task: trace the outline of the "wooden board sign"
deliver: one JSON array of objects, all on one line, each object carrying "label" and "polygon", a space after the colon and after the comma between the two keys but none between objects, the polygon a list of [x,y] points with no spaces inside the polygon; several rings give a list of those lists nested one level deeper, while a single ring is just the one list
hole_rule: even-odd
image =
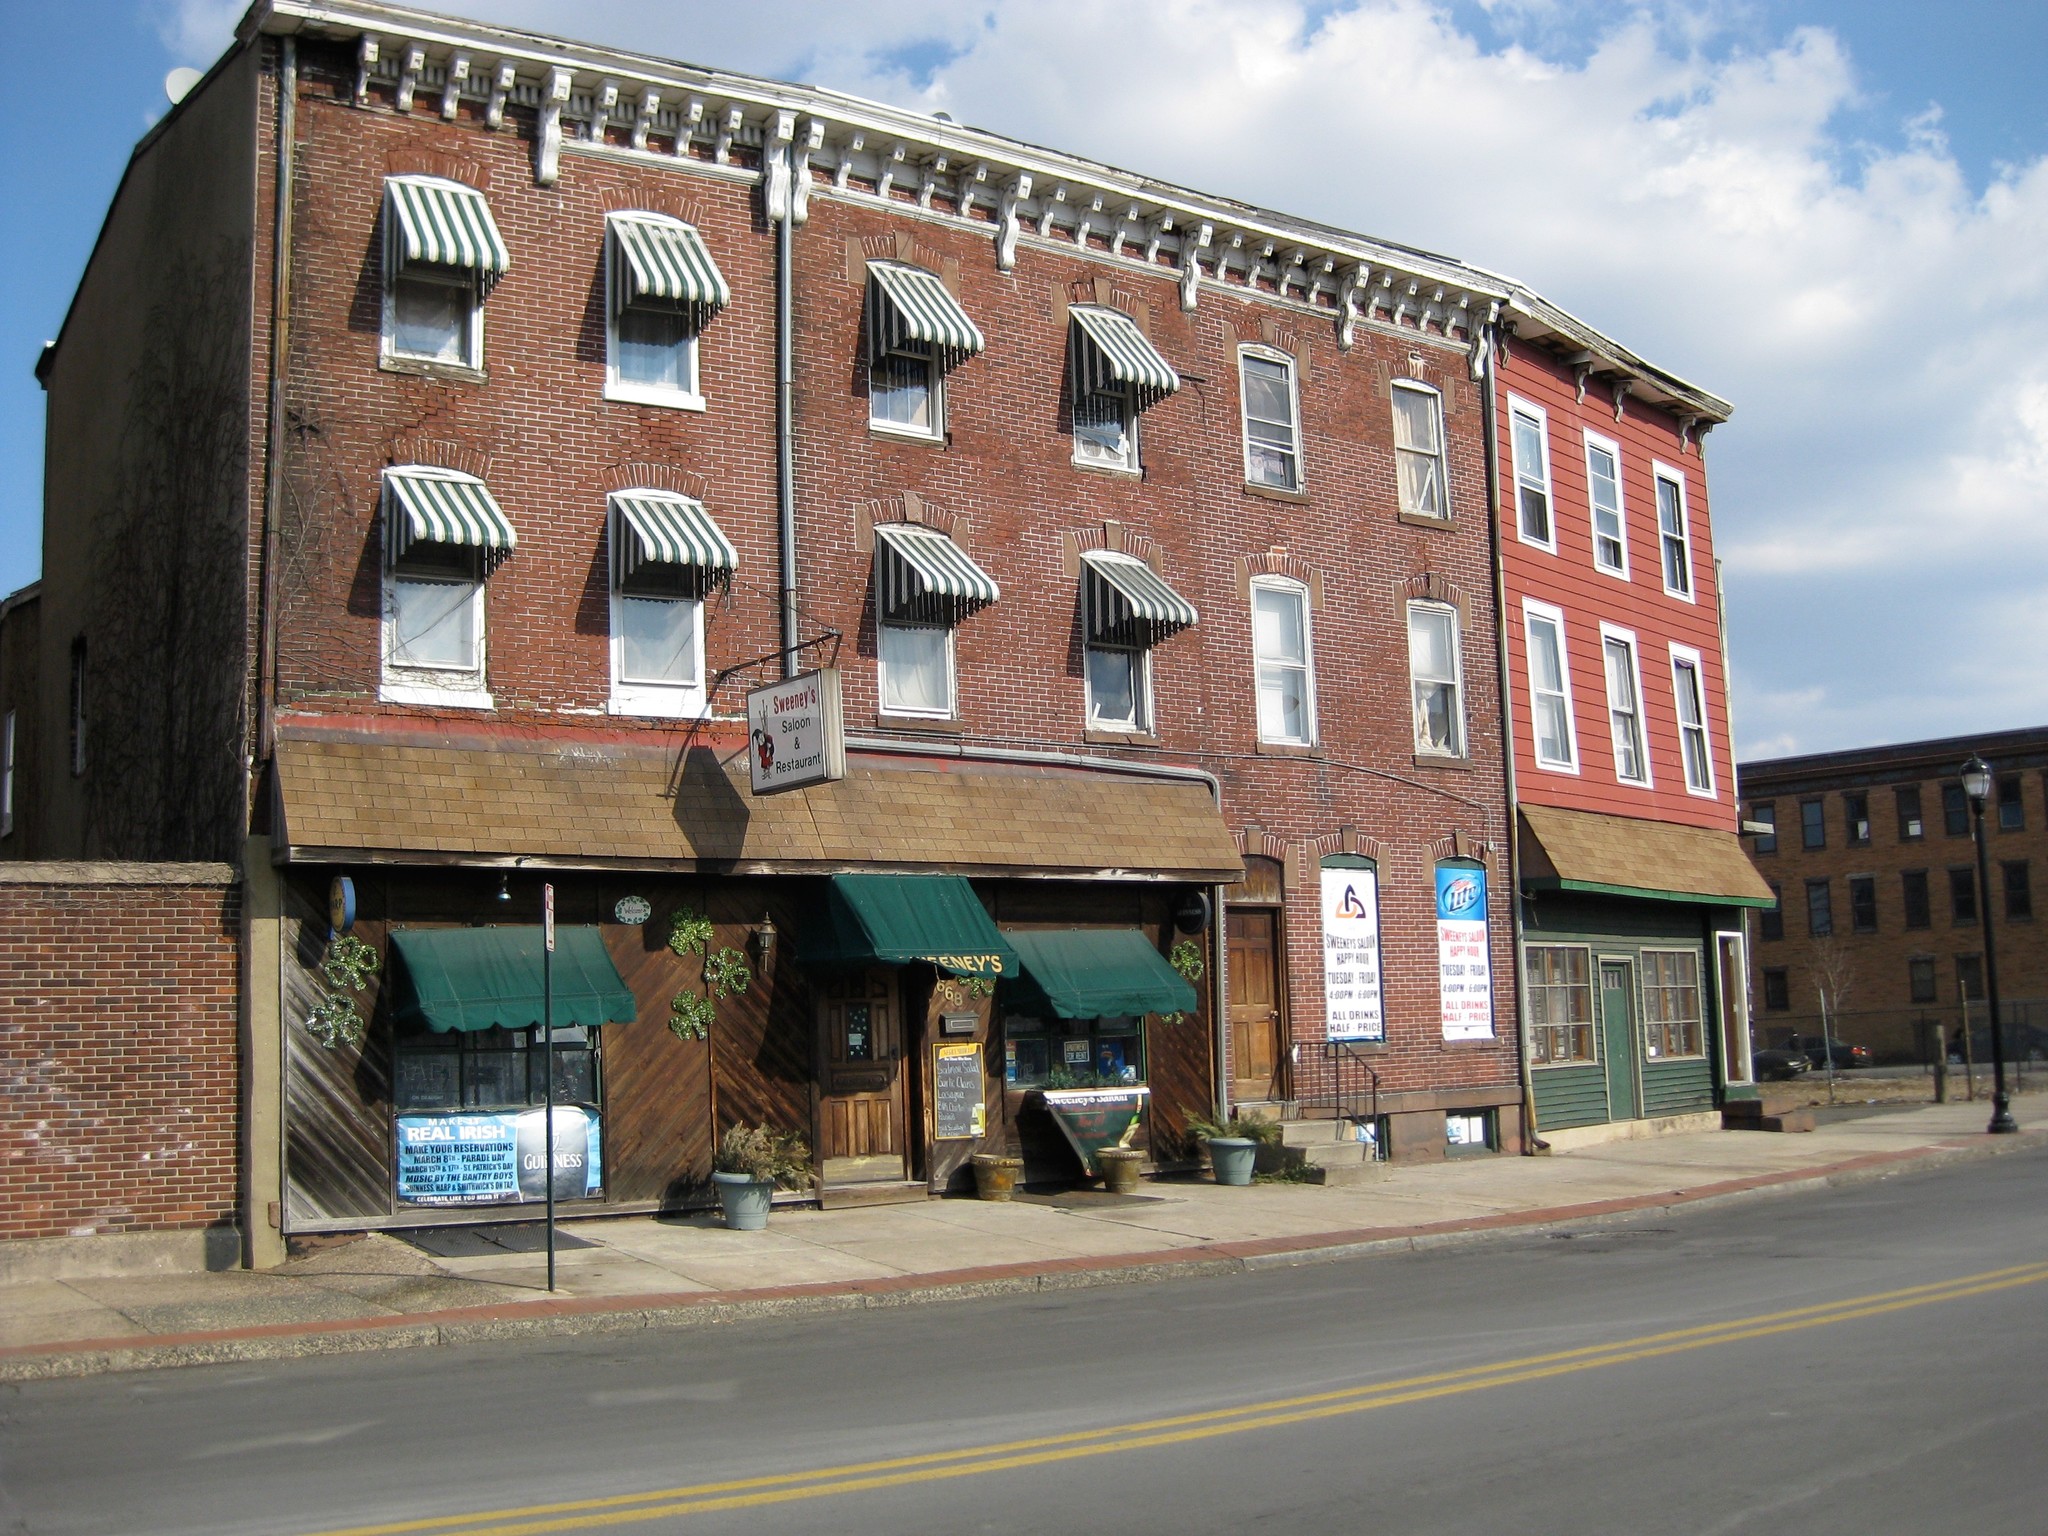
[{"label": "wooden board sign", "polygon": [[934,1046],[934,1139],[958,1139],[979,1137],[985,1133],[986,1114],[983,1090],[982,1047],[978,1044],[941,1044]]}]

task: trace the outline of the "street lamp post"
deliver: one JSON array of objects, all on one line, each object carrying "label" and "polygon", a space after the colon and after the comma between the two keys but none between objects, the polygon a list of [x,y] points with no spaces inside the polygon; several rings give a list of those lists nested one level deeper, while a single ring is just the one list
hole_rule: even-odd
[{"label": "street lamp post", "polygon": [[2013,1134],[2018,1128],[2010,1110],[2005,1078],[2000,1007],[1984,819],[1985,806],[1993,785],[1992,769],[1975,754],[1961,769],[1961,780],[1972,810],[1977,869],[1980,916],[1984,941],[1984,973],[1987,1003],[1990,1020],[1994,1082],[1993,1113],[1987,1129],[1989,1134]]}]

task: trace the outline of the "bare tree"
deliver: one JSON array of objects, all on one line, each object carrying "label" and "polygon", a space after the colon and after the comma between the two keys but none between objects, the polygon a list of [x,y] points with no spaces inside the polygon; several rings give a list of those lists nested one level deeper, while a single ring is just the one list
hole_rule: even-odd
[{"label": "bare tree", "polygon": [[1815,987],[1819,997],[1830,1102],[1835,1101],[1835,1062],[1833,1024],[1839,1020],[1853,993],[1855,976],[1851,947],[1840,933],[1830,933],[1812,940],[1809,952]]}]

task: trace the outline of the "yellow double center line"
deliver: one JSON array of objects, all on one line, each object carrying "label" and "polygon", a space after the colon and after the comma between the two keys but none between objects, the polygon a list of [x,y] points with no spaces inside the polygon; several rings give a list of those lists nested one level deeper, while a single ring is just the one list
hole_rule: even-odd
[{"label": "yellow double center line", "polygon": [[1361,1386],[1069,1433],[809,1470],[588,1499],[336,1529],[318,1536],[540,1536],[974,1476],[1090,1457],[1179,1444],[1480,1391],[1896,1312],[2048,1281],[2048,1262],[2035,1262],[1929,1284],[1608,1343]]}]

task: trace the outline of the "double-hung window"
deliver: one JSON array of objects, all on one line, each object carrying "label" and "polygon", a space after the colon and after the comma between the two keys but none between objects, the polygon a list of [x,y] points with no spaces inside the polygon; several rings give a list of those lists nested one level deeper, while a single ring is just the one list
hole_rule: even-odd
[{"label": "double-hung window", "polygon": [[1816,938],[1828,937],[1833,933],[1832,918],[1832,891],[1830,879],[1809,879],[1805,882],[1809,935]]},{"label": "double-hung window", "polygon": [[703,599],[710,587],[727,584],[737,564],[737,551],[700,502],[679,494],[651,488],[614,492],[609,499],[608,526],[611,572],[611,709],[613,713],[665,717],[702,714],[706,703],[703,652]]},{"label": "double-hung window", "polygon": [[2022,859],[2001,862],[2006,917],[2010,920],[2031,920],[2033,915],[2031,898],[2030,861]]},{"label": "double-hung window", "polygon": [[1875,878],[1871,876],[1850,876],[1848,882],[1853,932],[1861,934],[1878,932],[1878,915]]},{"label": "double-hung window", "polygon": [[1749,820],[1758,827],[1766,830],[1756,831],[1753,852],[1760,855],[1777,853],[1778,847],[1775,802],[1766,801],[1751,803]]},{"label": "double-hung window", "polygon": [[1871,822],[1869,810],[1869,798],[1867,792],[1844,792],[1843,801],[1848,846],[1867,847],[1871,842]]},{"label": "double-hung window", "polygon": [[1246,482],[1250,485],[1286,491],[1300,491],[1302,484],[1299,413],[1294,359],[1273,350],[1245,348],[1239,354]]},{"label": "double-hung window", "polygon": [[1131,471],[1139,471],[1138,416],[1144,409],[1178,390],[1180,378],[1138,327],[1134,318],[1114,308],[1090,305],[1070,308],[1070,373],[1074,463],[1086,466]]},{"label": "double-hung window", "polygon": [[1198,613],[1143,561],[1128,553],[1098,550],[1084,552],[1082,595],[1085,649],[1087,727],[1097,730],[1142,733],[1152,730],[1150,652],[1160,641],[1197,622]]},{"label": "double-hung window", "polygon": [[696,409],[704,406],[699,380],[699,335],[709,318],[730,302],[730,288],[695,228],[679,219],[653,212],[621,211],[607,218],[607,398]]},{"label": "double-hung window", "polygon": [[899,261],[873,261],[868,264],[866,319],[868,347],[870,426],[876,431],[941,440],[945,434],[943,380],[948,369],[985,348],[983,335],[937,274]]},{"label": "double-hung window", "polygon": [[1671,662],[1683,768],[1688,793],[1712,797],[1715,792],[1711,742],[1706,719],[1706,708],[1701,659],[1698,651],[1672,646]]},{"label": "double-hung window", "polygon": [[1415,382],[1394,382],[1392,393],[1399,510],[1412,516],[1446,520],[1450,517],[1443,423],[1442,398],[1436,390]]},{"label": "double-hung window", "polygon": [[895,523],[875,527],[875,603],[877,623],[878,701],[882,714],[920,718],[953,718],[958,711],[954,632],[962,618],[999,599],[998,584],[943,531],[919,524]]},{"label": "double-hung window", "polygon": [[1931,927],[1931,903],[1928,871],[1923,870],[1906,870],[1901,872],[1903,924],[1908,929],[1925,929]]},{"label": "double-hung window", "polygon": [[1595,568],[1628,580],[1625,515],[1620,470],[1619,444],[1589,432],[1584,437]]},{"label": "double-hung window", "polygon": [[1578,762],[1562,610],[1525,599],[1525,630],[1535,757],[1538,767],[1576,773]]},{"label": "double-hung window", "polygon": [[483,359],[482,301],[490,286],[509,268],[509,254],[482,194],[459,183],[435,176],[404,175],[386,178],[383,229],[384,310],[382,347],[385,359],[480,370]]},{"label": "double-hung window", "polygon": [[1587,1064],[1597,1061],[1593,1016],[1589,950],[1578,946],[1529,944],[1525,951],[1525,996],[1529,1013],[1531,1064],[1541,1066]]},{"label": "double-hung window", "polygon": [[1510,397],[1511,446],[1516,492],[1518,534],[1522,541],[1555,552],[1556,544],[1552,513],[1553,503],[1552,477],[1547,437],[1547,415],[1538,407]]},{"label": "double-hung window", "polygon": [[1978,920],[1978,889],[1975,868],[1968,866],[1955,866],[1948,870],[1951,904],[1952,923],[1956,925],[1974,925]]},{"label": "double-hung window", "polygon": [[1909,1001],[1915,1004],[1935,1003],[1938,993],[1935,960],[1931,957],[1915,956],[1908,959]]},{"label": "double-hung window", "polygon": [[2020,831],[2025,829],[2023,782],[2019,775],[2004,775],[1997,779],[1996,788],[1997,826],[1999,831]]},{"label": "double-hung window", "polygon": [[1301,583],[1276,579],[1261,579],[1253,583],[1251,592],[1258,730],[1260,741],[1285,745],[1308,745],[1314,741],[1315,712],[1308,591]]},{"label": "double-hung window", "polygon": [[1942,786],[1942,796],[1945,833],[1951,837],[1965,837],[1971,835],[1971,811],[1966,792],[1960,783],[1947,783]]},{"label": "double-hung window", "polygon": [[1822,799],[1810,799],[1800,802],[1801,832],[1802,848],[1807,851],[1816,851],[1827,847],[1825,803]]},{"label": "double-hung window", "polygon": [[1652,784],[1651,769],[1645,745],[1639,663],[1635,635],[1603,624],[1601,631],[1610,731],[1616,776],[1622,782],[1644,786]]},{"label": "double-hung window", "polygon": [[515,532],[483,481],[471,475],[438,467],[412,465],[386,469],[382,482],[385,555],[381,697],[388,701],[489,708],[492,700],[486,690],[484,584],[490,564],[515,548]]},{"label": "double-hung window", "polygon": [[1408,605],[1410,668],[1415,746],[1419,754],[1455,757],[1464,756],[1464,728],[1460,680],[1461,664],[1457,610],[1440,604],[1413,602]]},{"label": "double-hung window", "polygon": [[1691,552],[1684,477],[1679,471],[1657,464],[1654,476],[1657,500],[1663,581],[1666,594],[1692,602],[1694,595]]},{"label": "double-hung window", "polygon": [[1924,826],[1921,788],[1917,785],[1896,786],[1895,797],[1897,817],[1897,836],[1901,842],[1921,840],[1924,836]]}]

